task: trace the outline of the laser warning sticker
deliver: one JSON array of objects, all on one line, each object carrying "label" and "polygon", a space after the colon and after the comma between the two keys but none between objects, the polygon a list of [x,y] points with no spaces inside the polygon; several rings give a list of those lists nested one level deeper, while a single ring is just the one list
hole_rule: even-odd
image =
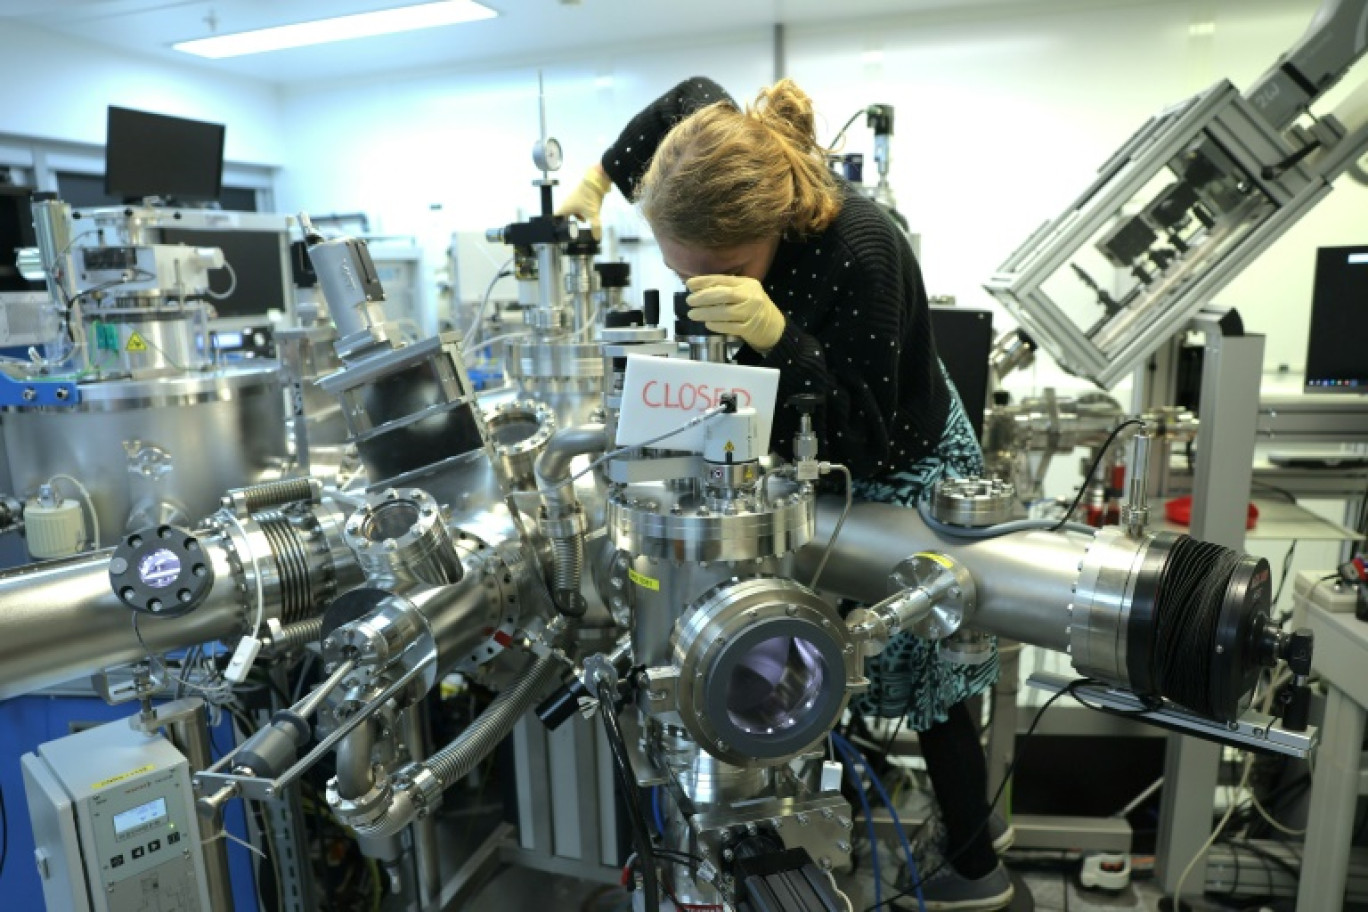
[{"label": "laser warning sticker", "polygon": [[628,575],[632,582],[641,587],[654,591],[659,591],[660,585],[659,580],[645,575],[629,567]]},{"label": "laser warning sticker", "polygon": [[136,353],[145,352],[149,350],[148,344],[139,332],[135,331],[130,334],[125,346],[125,351]]}]

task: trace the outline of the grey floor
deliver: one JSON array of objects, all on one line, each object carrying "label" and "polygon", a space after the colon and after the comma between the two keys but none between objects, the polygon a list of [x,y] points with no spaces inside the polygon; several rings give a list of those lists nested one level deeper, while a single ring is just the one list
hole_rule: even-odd
[{"label": "grey floor", "polygon": [[[469,912],[509,912],[513,910],[542,910],[560,912],[625,912],[630,908],[624,892],[574,879],[521,869],[504,870],[470,901]],[[1121,893],[1111,894],[1083,889],[1068,875],[1032,872],[1015,876],[1018,885],[1025,884],[1030,900],[1014,902],[1011,911],[1033,909],[1037,912],[1158,912],[1161,893],[1150,881],[1136,881]],[[856,910],[865,908],[873,901],[857,888],[851,890]]]}]

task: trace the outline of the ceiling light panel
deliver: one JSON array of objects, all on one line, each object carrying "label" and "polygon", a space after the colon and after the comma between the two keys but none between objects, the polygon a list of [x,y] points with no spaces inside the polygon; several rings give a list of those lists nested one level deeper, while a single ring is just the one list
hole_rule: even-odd
[{"label": "ceiling light panel", "polygon": [[311,21],[178,42],[171,46],[176,50],[210,59],[220,59],[446,26],[493,18],[499,14],[474,0],[441,0],[436,2]]}]

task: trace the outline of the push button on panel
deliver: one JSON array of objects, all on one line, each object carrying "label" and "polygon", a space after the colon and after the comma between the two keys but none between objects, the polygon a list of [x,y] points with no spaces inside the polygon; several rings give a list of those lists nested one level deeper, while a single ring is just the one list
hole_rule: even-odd
[{"label": "push button on panel", "polygon": [[152,840],[147,844],[147,851],[152,852],[158,851],[161,847],[161,840]]},{"label": "push button on panel", "polygon": [[166,838],[168,845],[173,845],[179,842],[181,838],[181,834],[178,832],[171,832]]},{"label": "push button on panel", "polygon": [[131,856],[134,860],[142,858],[145,853],[143,847],[139,846],[140,847],[134,847],[131,852]]},{"label": "push button on panel", "polygon": [[122,866],[125,860],[123,854],[113,856],[110,860],[111,867],[116,868]]}]

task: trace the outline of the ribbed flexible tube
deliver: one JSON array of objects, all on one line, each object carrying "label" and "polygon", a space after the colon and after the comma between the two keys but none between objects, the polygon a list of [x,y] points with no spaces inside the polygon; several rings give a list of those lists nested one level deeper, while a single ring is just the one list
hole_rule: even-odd
[{"label": "ribbed flexible tube", "polygon": [[248,512],[253,513],[266,509],[300,501],[313,500],[314,490],[309,477],[274,481],[251,486],[243,490],[244,501]]},{"label": "ribbed flexible tube", "polygon": [[494,700],[485,712],[458,737],[423,763],[446,789],[474,770],[507,735],[520,717],[536,702],[562,669],[562,665],[557,659],[547,656],[538,660],[534,666]]},{"label": "ribbed flexible tube", "polygon": [[[453,741],[418,765],[431,771],[443,791],[468,774],[495,749],[526,710],[530,708],[557,677],[562,667],[558,660],[548,656],[538,660],[534,666],[492,702],[485,712]],[[396,835],[417,818],[417,810],[410,790],[399,789],[394,792],[391,802],[383,816],[371,823],[352,824],[354,830],[360,837],[377,838]]]},{"label": "ribbed flexible tube", "polygon": [[580,592],[584,558],[584,544],[582,535],[553,538],[551,544],[554,561],[554,588],[558,601],[564,597],[563,593],[576,594]]},{"label": "ribbed flexible tube", "polygon": [[273,640],[273,646],[278,650],[286,651],[295,649],[318,642],[321,638],[323,621],[322,617],[316,617],[299,621],[285,625]]},{"label": "ribbed flexible tube", "polygon": [[314,610],[315,601],[314,584],[307,547],[300,534],[286,515],[278,512],[264,512],[254,517],[271,550],[270,558],[275,562],[279,582],[280,618],[289,624],[305,618]]}]

